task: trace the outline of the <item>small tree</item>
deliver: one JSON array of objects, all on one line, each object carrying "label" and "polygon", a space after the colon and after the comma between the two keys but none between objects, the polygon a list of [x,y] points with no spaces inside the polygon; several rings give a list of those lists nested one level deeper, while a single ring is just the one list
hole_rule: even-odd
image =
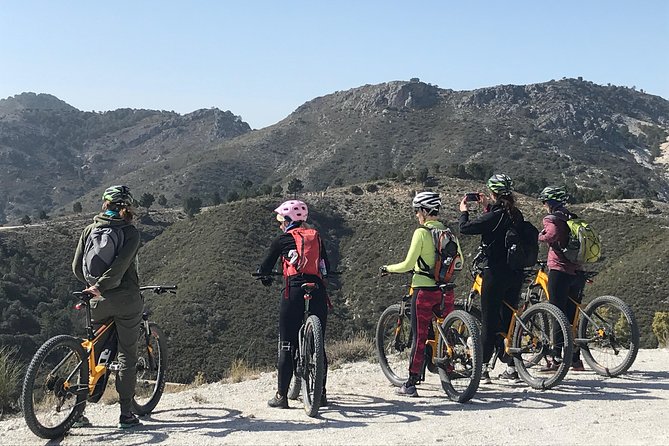
[{"label": "small tree", "polygon": [[50,218],[44,209],[39,212],[38,218],[41,220],[47,220]]},{"label": "small tree", "polygon": [[344,184],[344,182],[342,178],[339,177],[335,179],[333,183],[335,187],[342,187]]},{"label": "small tree", "polygon": [[140,198],[139,202],[140,206],[149,209],[151,205],[155,202],[155,198],[153,194],[149,193],[143,193]]},{"label": "small tree", "polygon": [[183,204],[184,210],[189,217],[193,217],[193,216],[201,211],[202,201],[198,196],[192,196],[185,199]]},{"label": "small tree", "polygon": [[273,187],[272,192],[273,196],[277,197],[281,197],[283,193],[283,188],[281,184],[278,184]]},{"label": "small tree", "polygon": [[73,204],[73,212],[77,213],[81,213],[83,209],[82,206],[82,204],[78,201]]},{"label": "small tree", "polygon": [[290,194],[293,194],[294,198],[296,198],[298,192],[300,192],[304,187],[302,181],[297,178],[294,178],[289,181],[287,188],[287,192]]},{"label": "small tree", "polygon": [[424,167],[419,169],[418,170],[416,174],[416,180],[419,182],[424,184],[427,181],[428,177],[428,168]]},{"label": "small tree", "polygon": [[158,201],[158,204],[162,206],[166,206],[167,204],[167,199],[164,194],[160,194],[157,201]]},{"label": "small tree", "polygon": [[259,187],[258,191],[260,195],[271,195],[272,191],[272,187],[271,186],[267,184],[264,184]]},{"label": "small tree", "polygon": [[241,198],[240,197],[238,192],[233,190],[228,193],[226,199],[227,202],[232,202],[237,201]]},{"label": "small tree", "polygon": [[246,179],[241,182],[241,187],[243,191],[243,195],[245,199],[250,197],[252,196],[251,189],[254,183],[250,180]]},{"label": "small tree", "polygon": [[26,215],[25,215],[21,218],[20,222],[21,224],[26,225],[31,224],[32,220],[30,216]]},{"label": "small tree", "polygon": [[212,205],[217,206],[215,205],[219,205],[222,203],[222,199],[218,191],[215,191],[212,195],[211,197]]}]

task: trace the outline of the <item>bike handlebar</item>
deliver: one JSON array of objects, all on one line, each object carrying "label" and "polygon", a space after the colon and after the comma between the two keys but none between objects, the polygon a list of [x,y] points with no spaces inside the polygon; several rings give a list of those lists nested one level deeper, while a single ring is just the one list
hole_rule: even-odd
[{"label": "bike handlebar", "polygon": [[144,286],[140,287],[140,291],[144,291],[149,290],[156,294],[163,294],[168,292],[172,294],[176,294],[177,286],[178,285],[152,285],[150,286]]}]

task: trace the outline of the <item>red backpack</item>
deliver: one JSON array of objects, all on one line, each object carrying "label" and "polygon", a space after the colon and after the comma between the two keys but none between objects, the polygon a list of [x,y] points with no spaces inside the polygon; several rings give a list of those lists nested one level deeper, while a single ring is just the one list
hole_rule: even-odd
[{"label": "red backpack", "polygon": [[295,241],[296,249],[289,252],[289,258],[283,258],[283,273],[285,277],[294,276],[300,274],[307,274],[322,277],[319,266],[321,258],[320,252],[321,242],[319,234],[316,229],[299,227],[289,231]]}]

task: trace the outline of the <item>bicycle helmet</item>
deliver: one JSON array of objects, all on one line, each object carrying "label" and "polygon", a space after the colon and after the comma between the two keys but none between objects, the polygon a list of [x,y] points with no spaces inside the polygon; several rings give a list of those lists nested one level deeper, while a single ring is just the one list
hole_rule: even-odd
[{"label": "bicycle helmet", "polygon": [[513,186],[513,182],[511,178],[507,175],[503,174],[493,174],[487,182],[487,186],[489,190],[498,195],[510,195],[514,190]]},{"label": "bicycle helmet", "polygon": [[551,200],[560,203],[566,203],[569,198],[564,187],[559,186],[555,187],[549,186],[542,190],[538,197],[542,202],[546,202]]},{"label": "bicycle helmet", "polygon": [[129,188],[125,185],[109,186],[104,192],[102,198],[106,201],[119,205],[132,206],[136,205],[136,202],[131,193]]},{"label": "bicycle helmet", "polygon": [[425,191],[416,194],[412,201],[412,206],[414,210],[423,209],[430,212],[438,212],[440,208],[441,204],[441,200],[439,194],[434,192]]},{"label": "bicycle helmet", "polygon": [[307,205],[303,202],[298,200],[290,200],[285,202],[280,205],[273,211],[277,213],[277,220],[284,221],[279,218],[282,218],[293,222],[296,221],[306,221],[308,214],[308,209]]}]

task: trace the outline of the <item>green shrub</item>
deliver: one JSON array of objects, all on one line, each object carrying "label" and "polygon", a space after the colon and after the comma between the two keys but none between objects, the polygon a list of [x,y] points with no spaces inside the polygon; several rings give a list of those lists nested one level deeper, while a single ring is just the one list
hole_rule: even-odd
[{"label": "green shrub", "polygon": [[0,413],[6,409],[14,409],[15,405],[20,393],[20,380],[22,372],[22,368],[17,359],[15,348],[1,347],[0,350]]},{"label": "green shrub", "polygon": [[653,332],[657,338],[659,347],[669,347],[669,312],[655,312],[654,317],[652,323],[652,328]]}]

